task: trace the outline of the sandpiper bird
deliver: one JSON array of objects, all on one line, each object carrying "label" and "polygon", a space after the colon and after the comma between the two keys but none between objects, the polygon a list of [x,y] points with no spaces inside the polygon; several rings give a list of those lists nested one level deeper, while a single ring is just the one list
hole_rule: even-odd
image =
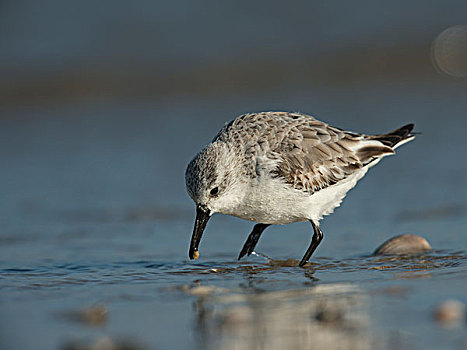
[{"label": "sandpiper bird", "polygon": [[185,176],[187,191],[196,204],[196,218],[189,251],[190,260],[199,258],[198,246],[207,223],[212,214],[219,213],[231,215],[257,223],[248,237],[237,259],[253,252],[262,233],[270,224],[286,224],[295,222],[310,221],[314,231],[311,242],[299,264],[305,265],[324,237],[318,223],[323,216],[330,214],[341,202],[346,194],[369,169],[387,155],[394,154],[394,149],[416,137],[411,132],[415,125],[409,124],[387,134],[367,135],[341,130],[302,113],[274,112],[263,112],[242,115],[224,126],[217,135],[188,165]]}]

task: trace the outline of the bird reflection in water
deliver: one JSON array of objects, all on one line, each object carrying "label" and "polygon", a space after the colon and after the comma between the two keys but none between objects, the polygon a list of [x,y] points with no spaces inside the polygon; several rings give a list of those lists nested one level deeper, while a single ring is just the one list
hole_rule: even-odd
[{"label": "bird reflection in water", "polygon": [[212,291],[206,286],[203,293],[196,293],[199,297],[195,304],[195,331],[197,335],[197,344],[200,349],[221,349],[225,350],[242,349],[340,349],[370,349],[372,342],[369,335],[369,319],[367,309],[367,297],[356,286],[349,284],[326,284],[306,289],[248,293],[225,291],[214,287]]}]

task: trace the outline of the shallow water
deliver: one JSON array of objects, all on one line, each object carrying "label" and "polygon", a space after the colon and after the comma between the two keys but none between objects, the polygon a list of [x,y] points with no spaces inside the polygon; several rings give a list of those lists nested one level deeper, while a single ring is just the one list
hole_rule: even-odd
[{"label": "shallow water", "polygon": [[[7,268],[2,269],[2,331],[4,344],[14,344],[20,348],[29,348],[40,344],[42,348],[54,348],[73,341],[92,342],[105,335],[153,348],[180,348],[191,346],[202,349],[281,348],[286,344],[300,349],[328,346],[349,349],[390,349],[396,344],[398,348],[437,348],[444,346],[459,348],[465,345],[465,325],[442,328],[434,321],[432,314],[437,303],[446,298],[464,299],[467,258],[465,252],[443,251],[412,257],[357,257],[345,259],[318,258],[305,268],[296,267],[298,260],[265,261],[263,257],[254,257],[241,263],[222,258],[193,265],[185,261],[173,263],[162,260],[72,263],[64,264],[51,263],[33,267]],[[109,312],[105,321],[95,324],[84,320],[60,317],[65,313],[77,313],[94,305],[99,305]],[[19,331],[28,333],[21,337]]]},{"label": "shallow water", "polygon": [[[2,186],[0,246],[0,326],[2,349],[58,349],[74,343],[92,344],[107,337],[147,349],[179,349],[191,347],[206,349],[285,348],[285,343],[297,349],[332,347],[344,349],[461,349],[467,346],[465,322],[449,327],[438,324],[432,314],[439,302],[452,298],[466,302],[467,224],[465,176],[467,165],[463,152],[467,147],[465,134],[467,102],[465,86],[436,80],[431,83],[406,83],[395,86],[372,85],[351,91],[335,89],[285,90],[273,93],[220,98],[215,101],[183,97],[161,101],[134,100],[114,104],[87,104],[2,110],[0,182]],[[310,265],[302,268],[295,267],[309,243],[312,228],[308,223],[269,227],[256,248],[262,255],[235,260],[253,224],[218,214],[211,219],[200,246],[200,260],[188,261],[187,252],[195,211],[184,189],[184,168],[189,159],[230,119],[244,111],[267,109],[301,110],[316,114],[336,126],[366,132],[386,131],[412,121],[423,134],[372,169],[334,214],[321,222],[325,237]],[[385,240],[400,233],[416,233],[428,239],[435,251],[411,257],[372,257],[371,252]],[[96,324],[79,317],[62,317],[66,314],[79,315],[96,304],[107,311],[105,319]],[[397,111],[390,107],[397,102]]]}]

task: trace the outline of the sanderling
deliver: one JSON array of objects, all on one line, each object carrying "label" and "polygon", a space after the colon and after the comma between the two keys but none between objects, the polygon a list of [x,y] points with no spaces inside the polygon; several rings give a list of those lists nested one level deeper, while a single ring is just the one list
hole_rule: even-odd
[{"label": "sanderling", "polygon": [[188,257],[195,259],[199,258],[198,246],[207,223],[212,214],[219,213],[231,215],[257,223],[248,237],[237,259],[252,253],[263,231],[271,224],[286,224],[295,222],[310,221],[314,231],[311,242],[298,266],[304,266],[324,237],[318,223],[324,216],[332,213],[346,195],[365,174],[370,167],[376,164],[386,155],[395,154],[394,149],[416,137],[411,132],[415,125],[409,124],[387,134],[367,135],[341,130],[302,113],[272,112],[244,114],[224,126],[213,140],[188,164],[185,175],[187,191],[196,204],[196,217]]}]

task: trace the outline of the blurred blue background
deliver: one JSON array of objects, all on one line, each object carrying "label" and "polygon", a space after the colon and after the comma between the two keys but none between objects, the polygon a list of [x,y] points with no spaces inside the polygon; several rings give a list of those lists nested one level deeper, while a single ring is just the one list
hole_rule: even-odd
[{"label": "blurred blue background", "polygon": [[[108,300],[109,290],[92,289],[94,284],[112,279],[116,301],[134,281],[131,277],[114,280],[120,274],[113,263],[147,261],[181,267],[187,263],[187,250],[194,217],[194,206],[185,191],[184,174],[186,163],[211,139],[224,124],[242,113],[267,110],[302,111],[343,129],[369,133],[387,132],[412,121],[423,134],[372,170],[336,213],[323,221],[324,239],[317,256],[347,257],[371,253],[378,244],[395,233],[414,232],[427,237],[436,249],[466,249],[466,136],[467,85],[462,64],[456,71],[446,69],[453,56],[442,47],[433,53],[433,42],[445,29],[466,23],[467,2],[463,1],[242,1],[229,2],[209,1],[21,1],[3,0],[0,5],[0,265],[2,269],[0,323],[4,348],[54,348],[71,334],[81,334],[75,328],[62,327],[49,316],[54,310]],[[121,324],[108,326],[117,335],[122,329],[162,348],[186,348],[193,340],[186,313],[155,332],[170,311],[160,312],[160,319],[152,319],[143,308],[131,317],[129,329]],[[218,216],[210,222],[201,246],[201,261],[234,261],[253,224],[233,218]],[[277,258],[301,257],[308,244],[311,227],[302,224],[270,228],[257,248]],[[167,329],[182,322],[190,331],[175,341]],[[68,278],[77,278],[76,284],[87,289],[86,298],[67,284]],[[69,267],[84,266],[88,279],[75,276]],[[27,338],[19,336],[20,330],[32,336]],[[26,306],[31,317],[23,318]]]}]

